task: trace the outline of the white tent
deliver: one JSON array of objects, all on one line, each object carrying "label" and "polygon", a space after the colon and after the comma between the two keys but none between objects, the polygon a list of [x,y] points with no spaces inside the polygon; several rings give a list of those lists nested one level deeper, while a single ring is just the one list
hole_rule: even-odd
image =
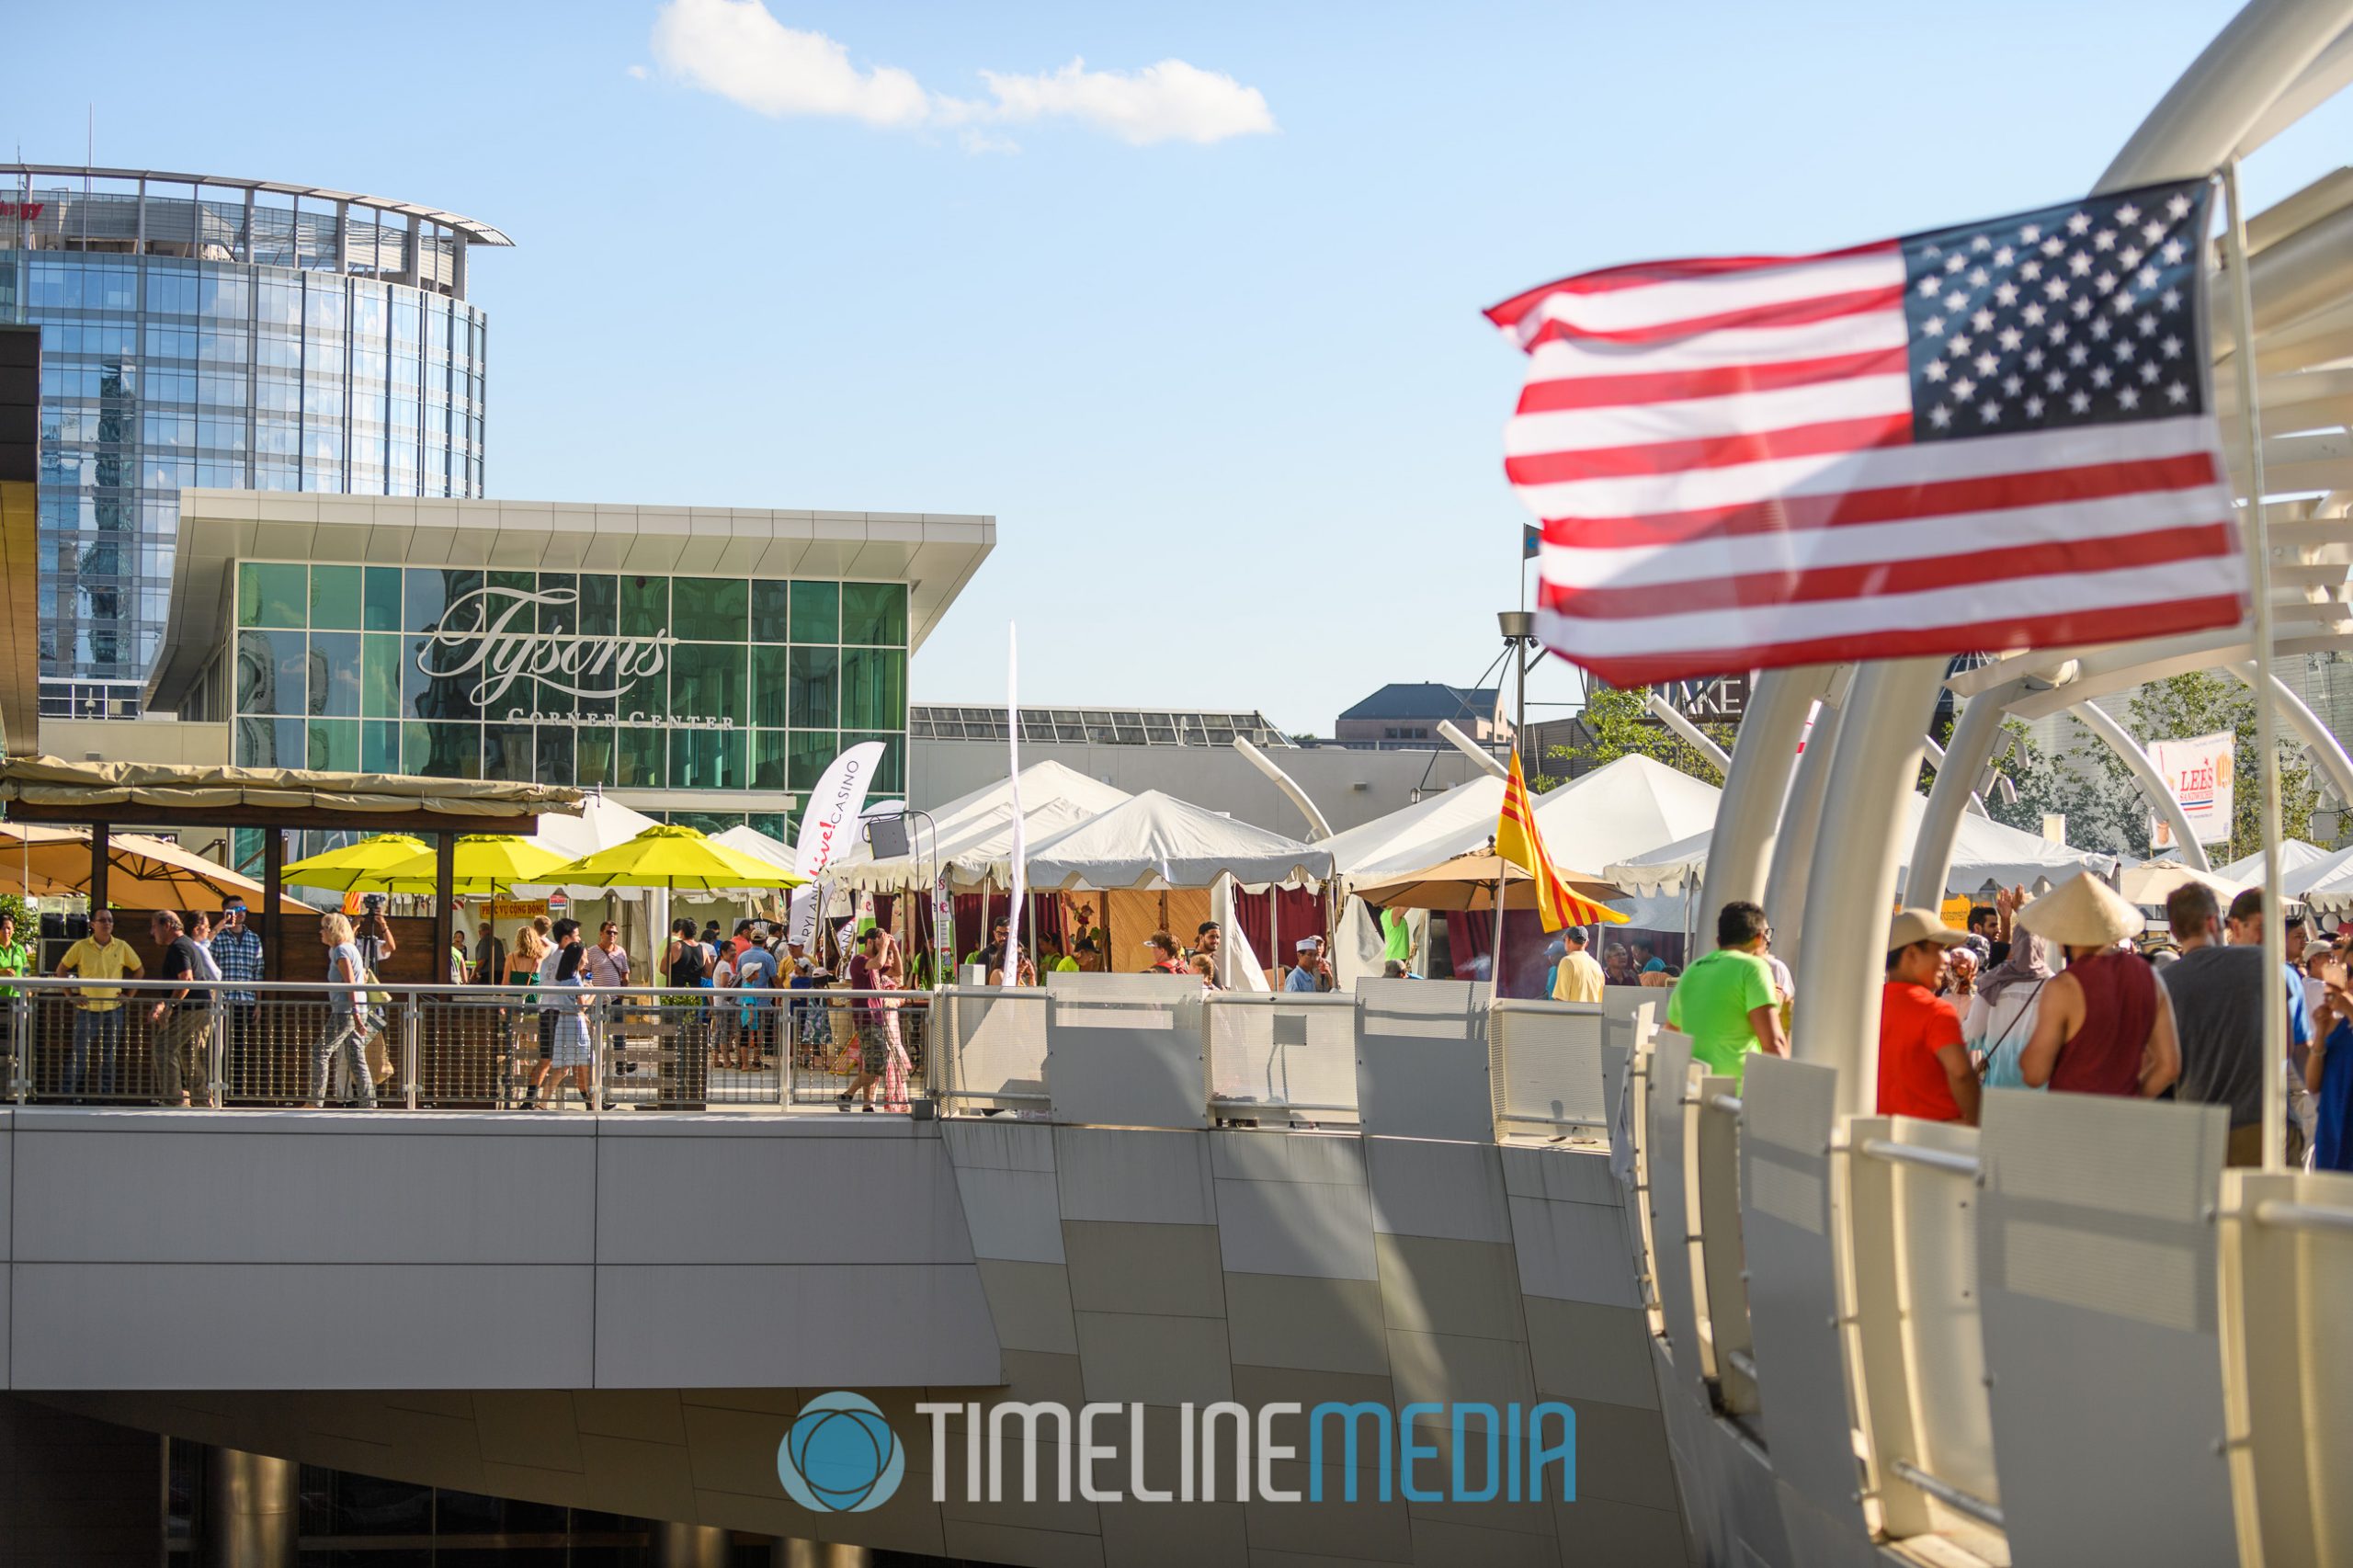
[{"label": "white tent", "polygon": [[[2004,887],[2046,881],[2055,883],[2087,868],[2104,876],[2114,870],[2115,861],[2108,856],[2059,845],[1970,812],[1962,816],[1946,886],[1948,896],[1973,895],[1989,883]],[[1679,893],[1702,874],[1711,835],[1711,827],[1648,855],[1613,860],[1601,874],[1621,885],[1652,894]],[[1915,841],[1926,798],[1915,794],[1910,801],[1902,842],[1907,846]]]},{"label": "white tent", "polygon": [[[1589,872],[1606,862],[1624,860],[1713,826],[1721,790],[1646,756],[1631,756],[1602,767],[1539,798],[1535,812],[1548,852],[1557,866]],[[1345,874],[1361,884],[1404,875],[1484,846],[1495,832],[1501,801],[1501,782],[1489,778],[1451,790],[1328,841]],[[1369,831],[1458,796],[1467,797],[1454,811],[1431,811],[1384,845]],[[1342,840],[1361,835],[1360,846],[1354,855],[1344,855]]]},{"label": "white tent", "polygon": [[[2283,880],[2324,861],[2339,858],[2338,852],[2322,848],[2301,839],[2288,838],[2279,845]],[[2259,884],[2264,873],[2263,855],[2259,851],[2214,869],[2214,874],[2222,880],[2245,886]]]},{"label": "white tent", "polygon": [[792,847],[746,825],[739,824],[714,835],[715,842],[776,866],[787,872],[794,872],[796,855]]},{"label": "white tent", "polygon": [[[1473,779],[1321,840],[1315,846],[1331,853],[1336,871],[1344,877],[1359,877],[1364,869],[1412,858],[1413,847],[1476,829],[1492,834],[1500,812],[1503,781],[1483,774]],[[1420,865],[1434,864],[1441,856],[1423,860]]]},{"label": "white tent", "polygon": [[[1330,877],[1333,861],[1330,852],[1191,804],[1158,790],[1147,790],[1075,824],[1053,837],[1029,846],[1027,856],[1029,885],[1040,891],[1199,889],[1209,887],[1222,875],[1248,888],[1319,882]],[[1009,864],[1001,861],[993,869],[1000,881],[1008,879]]]},{"label": "white tent", "polygon": [[[910,822],[911,854],[882,860],[874,859],[870,846],[858,842],[836,860],[829,875],[837,884],[870,892],[928,885],[935,861],[957,888],[973,888],[987,879],[989,866],[1008,857],[1011,851],[1013,782],[1006,778],[973,791]],[[1041,761],[1023,769],[1020,778],[1022,816],[1029,846],[1130,800],[1129,794],[1054,761]]]},{"label": "white tent", "polygon": [[[655,820],[596,791],[585,796],[580,815],[542,814],[531,842],[574,859],[585,858],[633,839],[645,829],[657,825]],[[642,901],[648,890],[575,885],[563,889],[572,900],[614,897],[626,901]],[[540,885],[516,888],[518,897],[544,897],[549,889]]]},{"label": "white tent", "polygon": [[[2353,907],[2353,848],[2322,853],[2319,858],[2300,862],[2283,844],[2282,893],[2287,897],[2301,899],[2313,907],[2334,913]],[[2255,868],[2245,879],[2251,881],[2262,875],[2259,858],[2251,862]],[[2250,861],[2241,861],[2234,867],[2248,865]]]}]

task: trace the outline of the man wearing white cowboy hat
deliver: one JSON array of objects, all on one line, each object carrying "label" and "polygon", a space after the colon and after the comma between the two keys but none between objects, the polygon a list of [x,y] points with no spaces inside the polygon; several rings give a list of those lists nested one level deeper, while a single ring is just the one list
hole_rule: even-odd
[{"label": "man wearing white cowboy hat", "polygon": [[2062,949],[2068,966],[2047,983],[2040,999],[2034,1033],[2020,1054],[2020,1073],[2028,1086],[2152,1098],[2176,1082],[2181,1061],[2171,1008],[2150,964],[2118,946],[2144,926],[2141,915],[2096,876],[2083,872],[2018,912],[2015,924]]},{"label": "man wearing white cowboy hat", "polygon": [[1953,1003],[1935,991],[1949,950],[1967,942],[1967,933],[1945,926],[1936,911],[1907,907],[1895,913],[1887,937],[1878,1062],[1877,1110],[1880,1115],[1900,1115],[1974,1126],[1979,1119],[1980,1085],[1966,1046],[1961,1017]]}]

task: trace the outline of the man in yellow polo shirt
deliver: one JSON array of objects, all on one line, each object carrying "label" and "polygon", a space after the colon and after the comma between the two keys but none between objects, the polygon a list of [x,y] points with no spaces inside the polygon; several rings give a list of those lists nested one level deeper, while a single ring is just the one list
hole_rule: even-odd
[{"label": "man in yellow polo shirt", "polygon": [[1601,965],[1588,953],[1586,935],[1583,927],[1570,926],[1563,933],[1564,953],[1555,969],[1551,998],[1565,1002],[1597,1005],[1603,1001],[1605,976]]},{"label": "man in yellow polo shirt", "polygon": [[1764,956],[1771,936],[1765,914],[1758,904],[1744,901],[1726,903],[1718,915],[1717,948],[1691,964],[1677,982],[1668,1000],[1666,1025],[1692,1038],[1694,1058],[1711,1073],[1743,1079],[1747,1053],[1760,1050],[1778,1055],[1787,1054],[1773,973]]},{"label": "man in yellow polo shirt", "polygon": [[[123,1017],[119,988],[87,986],[76,988],[71,1053],[62,1091],[68,1099],[89,1094],[107,1098],[119,1091],[117,1066],[123,1041]],[[75,942],[64,955],[55,972],[60,979],[114,980],[142,976],[142,962],[129,943],[115,937],[115,917],[110,910],[97,909],[90,915],[90,935]],[[95,1075],[90,1071],[94,1045],[97,1062]]]}]

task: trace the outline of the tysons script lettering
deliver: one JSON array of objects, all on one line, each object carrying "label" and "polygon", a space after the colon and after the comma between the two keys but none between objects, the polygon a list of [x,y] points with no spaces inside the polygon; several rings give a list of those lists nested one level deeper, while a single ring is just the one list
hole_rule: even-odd
[{"label": "tysons script lettering", "polygon": [[675,638],[665,633],[650,637],[569,637],[536,631],[535,607],[576,604],[577,594],[569,590],[536,592],[485,586],[451,602],[416,655],[417,667],[429,677],[447,678],[478,673],[471,698],[478,704],[496,703],[516,681],[528,676],[576,698],[605,699],[621,696],[631,679],[662,673]]}]

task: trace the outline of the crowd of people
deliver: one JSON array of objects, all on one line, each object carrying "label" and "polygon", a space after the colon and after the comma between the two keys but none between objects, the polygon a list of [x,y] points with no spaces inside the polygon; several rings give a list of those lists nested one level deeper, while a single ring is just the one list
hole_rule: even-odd
[{"label": "crowd of people", "polygon": [[[1971,910],[1965,930],[1949,928],[1936,910],[1898,909],[1887,929],[1877,1055],[1877,1112],[1975,1125],[1986,1087],[2098,1094],[2223,1106],[2228,1110],[2227,1164],[2262,1165],[2265,1077],[2280,1074],[2289,1111],[2282,1157],[2290,1167],[2353,1170],[2353,924],[2325,934],[2300,914],[2284,924],[2287,971],[2268,982],[2262,952],[2266,915],[2261,890],[2242,891],[2225,906],[2208,884],[2188,881],[2166,900],[2166,938],[2148,941],[2143,915],[2098,878],[2086,873],[2035,899],[2016,887]],[[1742,901],[1719,911],[1715,947],[1673,982],[1665,1019],[1691,1039],[1695,1060],[1737,1082],[1750,1052],[1787,1053],[1794,984],[1770,949],[1771,929],[1761,906]],[[2264,986],[2279,984],[2288,1022],[2288,1051],[2275,1061],[2264,1046]],[[1552,994],[1580,1000],[1592,989],[1582,942],[1572,942]]]},{"label": "crowd of people", "polygon": [[[2165,937],[2150,941],[2142,915],[2097,877],[2079,875],[2038,900],[2015,888],[1972,910],[1961,931],[1927,909],[1898,910],[1888,926],[1878,1046],[1878,1111],[1974,1125],[1989,1086],[2158,1097],[2227,1107],[2229,1164],[2261,1165],[2264,1074],[2283,1074],[2290,1110],[2284,1158],[2315,1169],[2353,1170],[2353,922],[2330,932],[2299,913],[2284,924],[2287,1057],[2268,1062],[2263,1041],[2263,895],[2249,889],[2224,905],[2206,883],[2186,882],[2167,899]],[[913,1069],[894,992],[910,985],[906,949],[888,928],[869,926],[836,970],[779,927],[747,917],[724,937],[717,922],[675,921],[658,953],[640,963],[608,920],[590,940],[578,920],[539,916],[502,938],[487,922],[447,954],[451,983],[503,988],[490,1013],[506,1021],[519,1105],[535,1109],[593,1097],[592,1009],[642,1006],[650,987],[710,992],[686,1024],[715,1070],[762,1074],[796,1050],[804,1064],[847,1077],[841,1108],[904,1108]],[[140,1009],[156,1099],[168,1107],[205,1103],[218,1026],[235,1084],[240,1055],[256,1048],[263,942],[234,899],[218,915],[155,911],[148,918],[158,987],[132,994],[118,983],[147,977],[140,954],[100,908],[52,971],[73,982],[71,1037],[55,1089],[63,1099],[118,1097],[129,1084],[125,1017]],[[1738,1081],[1749,1053],[1788,1051],[1795,987],[1760,905],[1738,901],[1718,911],[1714,948],[1680,970],[1639,936],[1594,954],[1587,933],[1572,927],[1553,944],[1543,994],[1594,1005],[1611,984],[1665,988],[1665,1022],[1691,1038],[1696,1061]],[[307,1054],[307,1102],[371,1106],[392,1074],[381,976],[398,944],[376,898],[358,915],[320,917],[326,1018]],[[1142,968],[1222,990],[1222,927],[1204,920],[1187,945],[1158,930],[1141,943]],[[993,983],[1038,984],[1038,960],[1010,946],[1003,919],[963,961]],[[1298,937],[1277,982],[1284,994],[1328,993],[1337,985],[1327,939]],[[1084,923],[1047,937],[1046,972],[1099,972],[1108,966],[1103,934]],[[32,948],[0,910],[0,1002],[19,1005],[7,978],[35,973]],[[846,988],[846,1001],[790,994]],[[1393,958],[1384,973],[1415,977]]]}]

